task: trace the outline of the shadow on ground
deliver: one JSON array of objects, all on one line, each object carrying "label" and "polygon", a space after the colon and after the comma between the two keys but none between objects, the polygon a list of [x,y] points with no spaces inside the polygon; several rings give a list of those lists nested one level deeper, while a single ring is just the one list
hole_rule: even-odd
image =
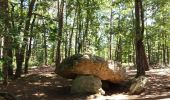
[{"label": "shadow on ground", "polygon": [[[53,72],[55,68],[49,67],[50,68],[45,67],[38,70],[39,69],[30,70],[30,74],[26,75],[25,75],[21,78],[10,82],[10,83],[7,88],[2,88],[2,86],[0,86],[0,91],[3,92],[8,92],[16,96],[18,100],[75,100],[94,99],[139,99],[143,100],[146,99],[150,100],[153,99],[157,99],[170,98],[170,87],[169,85],[170,75],[166,73],[167,74],[161,74],[160,75],[161,71],[153,71],[152,69],[150,72],[146,72],[149,79],[149,83],[147,88],[145,92],[140,95],[128,95],[128,90],[129,86],[125,84],[117,85],[119,84],[112,84],[109,88],[105,89],[106,91],[106,95],[102,96],[103,95],[92,95],[88,94],[84,95],[74,95],[69,93],[71,85],[72,80],[70,79],[65,79],[57,75]],[[128,72],[131,78],[135,75],[135,71],[130,71],[132,72]],[[162,72],[165,72],[166,71],[162,71]]]}]

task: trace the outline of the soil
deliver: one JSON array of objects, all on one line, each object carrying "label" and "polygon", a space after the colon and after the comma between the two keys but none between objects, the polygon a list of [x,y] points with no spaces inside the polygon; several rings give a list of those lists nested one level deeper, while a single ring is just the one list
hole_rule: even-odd
[{"label": "soil", "polygon": [[[71,85],[72,80],[63,78],[54,73],[54,67],[46,66],[36,68],[32,69],[29,70],[29,74],[24,75],[19,79],[14,80],[10,81],[7,87],[2,87],[4,86],[0,85],[0,92],[8,92],[13,95],[16,96],[17,100],[104,100],[108,99],[117,100],[122,100],[128,99],[133,100],[131,99],[150,100],[165,100],[169,98],[170,100],[170,68],[158,69],[153,69],[149,71],[146,72],[148,79],[149,77],[149,82],[145,90],[142,94],[138,95],[128,95],[128,88],[124,86],[124,87],[116,85],[107,90],[105,95],[93,94],[78,95],[72,94],[69,93]],[[136,70],[129,70],[128,73],[128,78],[132,78],[136,74]]]}]

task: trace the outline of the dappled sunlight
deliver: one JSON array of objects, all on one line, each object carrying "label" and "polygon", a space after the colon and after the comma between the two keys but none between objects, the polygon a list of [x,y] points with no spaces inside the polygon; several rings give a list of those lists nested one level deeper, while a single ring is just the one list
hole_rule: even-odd
[{"label": "dappled sunlight", "polygon": [[113,94],[115,95],[111,95],[112,100],[114,98],[116,100],[118,100],[129,99],[128,95],[116,94],[118,95]]},{"label": "dappled sunlight", "polygon": [[39,85],[43,84],[39,82],[35,82],[33,83],[29,83],[27,84],[34,85]]},{"label": "dappled sunlight", "polygon": [[[149,82],[147,86],[145,91],[142,94],[138,95],[128,95],[128,90],[129,90],[128,86],[121,85],[115,84],[113,86],[109,87],[109,90],[105,90],[106,94],[104,95],[95,94],[93,95],[78,95],[70,94],[71,85],[72,79],[66,79],[54,74],[51,71],[47,72],[45,71],[49,69],[44,70],[41,68],[44,72],[38,73],[37,71],[36,73],[30,72],[32,73],[31,75],[27,75],[19,79],[10,82],[7,88],[8,93],[12,93],[20,100],[59,100],[65,98],[65,100],[69,99],[88,100],[107,100],[105,99],[112,100],[124,100],[139,99],[148,100],[152,99],[167,100],[164,98],[170,98],[170,88],[169,81],[170,79],[169,74],[164,74],[170,72],[169,69],[163,69],[157,70],[159,69],[153,69],[149,71],[146,72]],[[131,70],[126,72],[131,76],[127,78],[131,78],[135,76],[136,70]],[[7,90],[2,90],[0,86],[0,91],[5,91]]]},{"label": "dappled sunlight", "polygon": [[40,74],[41,76],[50,77],[55,77],[56,75],[55,74],[47,73],[44,73]]},{"label": "dappled sunlight", "polygon": [[34,93],[36,94],[31,94],[38,97],[47,96],[45,93]]},{"label": "dappled sunlight", "polygon": [[88,95],[87,100],[92,100],[90,99],[97,100],[107,100],[105,99],[110,100],[125,100],[130,99],[128,95],[120,94],[114,94],[110,96],[104,96],[97,94],[93,95],[89,96]]},{"label": "dappled sunlight", "polygon": [[148,74],[151,73],[159,75],[163,75],[170,76],[170,68],[165,68],[167,69],[151,69]]},{"label": "dappled sunlight", "polygon": [[59,85],[56,87],[60,88],[64,86]]}]

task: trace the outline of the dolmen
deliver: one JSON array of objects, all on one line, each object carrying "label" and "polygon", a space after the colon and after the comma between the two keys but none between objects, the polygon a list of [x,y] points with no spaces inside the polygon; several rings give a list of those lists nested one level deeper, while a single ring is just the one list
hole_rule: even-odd
[{"label": "dolmen", "polygon": [[104,92],[102,88],[102,81],[107,81],[113,83],[120,83],[124,81],[126,77],[126,71],[122,67],[118,66],[117,67],[109,65],[107,61],[106,61],[102,58],[101,57],[89,54],[84,55],[80,54],[75,54],[77,55],[74,55],[64,59],[59,65],[56,69],[56,73],[61,76],[68,79],[73,79],[73,81],[71,89],[71,93],[97,93],[104,94]]}]

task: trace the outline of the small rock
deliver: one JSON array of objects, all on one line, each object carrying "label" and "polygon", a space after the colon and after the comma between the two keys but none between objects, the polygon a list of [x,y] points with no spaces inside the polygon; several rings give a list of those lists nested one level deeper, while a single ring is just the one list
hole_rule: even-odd
[{"label": "small rock", "polygon": [[148,77],[147,79],[145,76],[141,76],[136,79],[134,81],[130,87],[130,92],[128,93],[133,94],[139,94],[143,92],[145,88],[148,81]]}]

